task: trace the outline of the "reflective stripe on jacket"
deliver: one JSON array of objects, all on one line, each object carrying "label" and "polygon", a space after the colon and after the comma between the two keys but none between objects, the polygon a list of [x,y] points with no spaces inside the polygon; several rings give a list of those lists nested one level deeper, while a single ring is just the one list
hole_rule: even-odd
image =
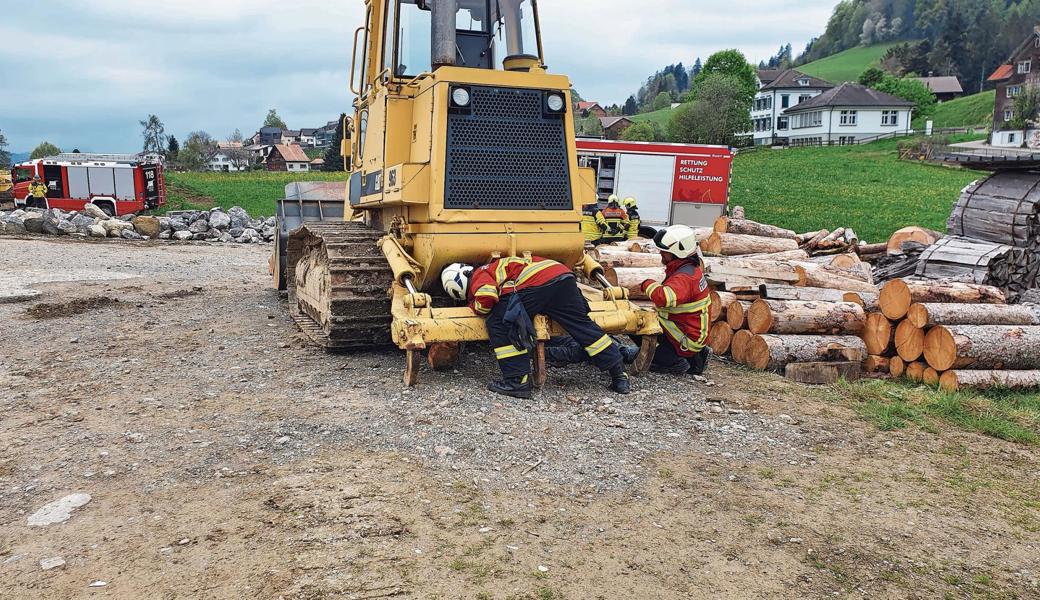
[{"label": "reflective stripe on jacket", "polygon": [[47,195],[48,189],[46,185],[42,183],[35,184],[31,184],[29,188],[29,195],[39,198],[45,198]]},{"label": "reflective stripe on jacket", "polygon": [[628,235],[629,219],[627,212],[620,208],[609,207],[600,211],[607,228],[604,238],[621,240],[626,239]]},{"label": "reflective stripe on jacket", "polygon": [[510,257],[496,260],[475,270],[469,282],[469,306],[476,313],[482,315],[489,314],[502,297],[513,292],[540,286],[564,275],[574,275],[570,269],[558,262],[534,256],[530,262],[523,258]]},{"label": "reflective stripe on jacket", "polygon": [[680,356],[688,357],[696,354],[705,348],[709,330],[708,310],[710,306],[710,292],[698,258],[674,260],[666,266],[666,279],[659,283],[649,279],[641,285],[642,289],[657,307],[658,317],[666,336]]}]

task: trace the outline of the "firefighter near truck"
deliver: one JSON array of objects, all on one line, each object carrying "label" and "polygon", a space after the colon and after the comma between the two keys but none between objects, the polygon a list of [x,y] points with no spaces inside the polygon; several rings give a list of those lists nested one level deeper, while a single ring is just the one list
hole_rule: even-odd
[{"label": "firefighter near truck", "polygon": [[[10,173],[14,184],[12,190],[15,207],[26,207],[30,201],[36,208],[54,208],[66,211],[82,211],[87,204],[93,204],[110,216],[120,216],[158,208],[166,204],[166,186],[161,159],[138,155],[96,154],[62,154],[52,157],[31,160],[17,164]],[[46,197],[40,198],[36,196],[42,193]]]}]

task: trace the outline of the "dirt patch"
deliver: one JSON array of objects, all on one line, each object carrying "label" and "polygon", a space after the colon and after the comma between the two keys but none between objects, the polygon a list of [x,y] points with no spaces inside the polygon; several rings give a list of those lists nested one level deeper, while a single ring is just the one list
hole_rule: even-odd
[{"label": "dirt patch", "polygon": [[76,298],[65,302],[55,303],[39,303],[27,309],[27,314],[34,319],[53,319],[73,316],[92,311],[117,305],[121,303],[119,299],[103,296],[84,298]]},{"label": "dirt patch", "polygon": [[187,204],[196,209],[208,209],[217,206],[214,198],[200,194],[194,190],[184,186],[171,183],[168,180],[167,184],[169,196],[180,196]]},{"label": "dirt patch", "polygon": [[154,294],[153,297],[165,300],[171,300],[188,298],[200,295],[204,293],[204,288],[197,286],[190,289],[182,289]]}]

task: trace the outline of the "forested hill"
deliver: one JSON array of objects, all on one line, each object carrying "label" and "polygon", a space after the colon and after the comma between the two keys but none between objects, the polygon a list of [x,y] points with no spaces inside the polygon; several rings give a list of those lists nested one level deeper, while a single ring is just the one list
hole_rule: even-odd
[{"label": "forested hill", "polygon": [[960,77],[966,92],[978,92],[987,76],[1019,45],[1040,21],[1040,0],[842,0],[835,9],[824,34],[812,42],[796,63],[803,64],[855,47],[902,40],[922,41],[916,66],[919,75],[928,75],[924,68],[936,75],[954,75]]}]

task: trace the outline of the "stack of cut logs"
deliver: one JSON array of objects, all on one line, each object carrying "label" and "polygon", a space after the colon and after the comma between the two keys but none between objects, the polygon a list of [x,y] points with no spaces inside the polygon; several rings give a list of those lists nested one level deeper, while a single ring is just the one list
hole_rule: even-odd
[{"label": "stack of cut logs", "polygon": [[[879,289],[873,284],[872,270],[863,257],[885,255],[888,245],[864,246],[850,228],[804,234],[748,220],[723,217],[712,228],[697,231],[704,258],[706,276],[713,290],[710,318],[713,322],[708,344],[717,356],[731,355],[734,360],[755,369],[779,372],[804,383],[833,383],[841,379],[858,380],[867,352],[861,337],[866,320],[865,309],[876,310]],[[606,277],[621,287],[634,288],[647,279],[662,280],[665,275],[658,252],[651,241],[637,240],[597,248],[596,257],[606,269]]]},{"label": "stack of cut logs", "polygon": [[1040,306],[1008,305],[1006,295],[996,287],[958,281],[892,280],[883,287],[878,298],[878,311],[868,314],[863,332],[863,340],[869,356],[864,364],[865,370],[872,373],[885,373],[953,391],[967,387],[982,389],[993,388],[1022,389],[1040,387]]}]

